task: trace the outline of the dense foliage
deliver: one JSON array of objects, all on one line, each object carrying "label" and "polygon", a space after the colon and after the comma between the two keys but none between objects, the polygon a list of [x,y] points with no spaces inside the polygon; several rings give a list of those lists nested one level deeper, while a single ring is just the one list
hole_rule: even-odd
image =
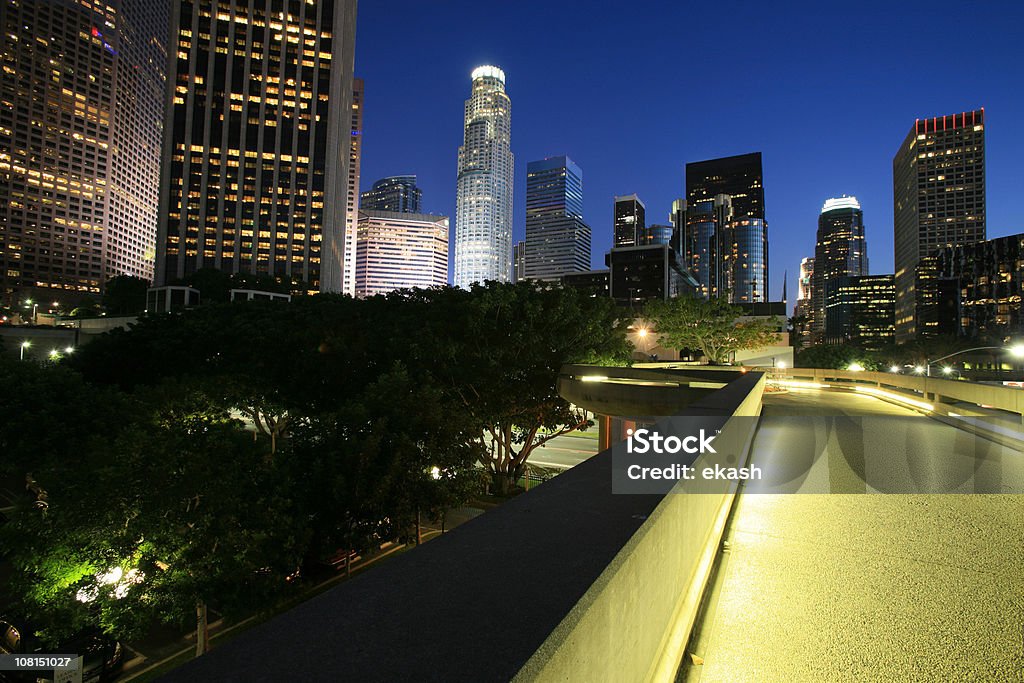
[{"label": "dense foliage", "polygon": [[31,481],[44,500],[28,497],[0,530],[0,542],[15,570],[16,609],[44,626],[54,640],[88,622],[129,638],[160,621],[182,625],[205,604],[225,614],[272,602],[269,598],[290,589],[303,565],[343,550],[365,550],[389,539],[414,539],[419,519],[435,519],[479,492],[485,472],[498,492],[510,492],[531,450],[556,434],[588,425],[555,391],[559,367],[567,362],[624,362],[630,354],[623,321],[610,300],[589,298],[567,289],[491,283],[465,291],[450,288],[405,292],[363,300],[326,294],[291,301],[208,304],[186,313],[143,317],[130,329],[110,332],[59,363],[34,364],[0,357],[0,452],[0,476]]},{"label": "dense foliage", "polygon": [[658,334],[659,344],[668,348],[683,349],[699,349],[711,364],[726,364],[735,351],[760,348],[774,343],[778,339],[779,321],[758,319],[741,320],[744,315],[743,308],[731,304],[723,297],[706,300],[695,296],[682,296],[666,301],[651,301],[645,309],[645,317],[652,322]]}]

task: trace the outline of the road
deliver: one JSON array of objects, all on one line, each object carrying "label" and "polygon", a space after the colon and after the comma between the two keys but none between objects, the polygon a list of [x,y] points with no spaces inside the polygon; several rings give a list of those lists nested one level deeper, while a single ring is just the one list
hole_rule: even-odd
[{"label": "road", "polygon": [[[1024,495],[946,494],[747,494],[740,496],[726,540],[727,547],[690,649],[703,663],[686,658],[679,681],[1022,681],[1024,673]],[[809,421],[794,421],[793,416],[837,416],[844,425],[825,450],[857,451],[858,442],[869,466],[880,442],[891,459],[899,459],[915,448],[914,441],[944,446],[954,458],[979,460],[979,472],[997,462],[1004,476],[994,483],[983,473],[982,484],[1020,493],[1016,474],[1024,462],[1024,454],[962,438],[952,428],[920,415],[914,418],[916,433],[895,439],[884,433],[851,438],[855,417],[868,415],[876,421],[915,416],[911,411],[871,398],[848,393],[805,390],[765,398],[764,418],[754,444],[754,462],[779,463],[795,442],[816,440],[807,434]],[[846,473],[826,480],[841,490],[857,489],[856,458],[841,457]],[[950,472],[964,474],[961,466],[934,469],[940,488]],[[841,470],[831,452],[825,455],[829,470]],[[961,484],[969,492],[978,484],[973,481]],[[860,481],[859,491],[873,490]]]},{"label": "road", "polygon": [[528,459],[528,463],[538,466],[555,469],[567,469],[580,463],[597,453],[596,426],[586,432],[580,433],[572,433],[555,438],[534,450]]}]

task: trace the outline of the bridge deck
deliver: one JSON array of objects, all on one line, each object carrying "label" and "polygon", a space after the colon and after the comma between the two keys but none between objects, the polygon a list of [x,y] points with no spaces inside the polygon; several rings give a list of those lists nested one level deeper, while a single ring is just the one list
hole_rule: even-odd
[{"label": "bridge deck", "polygon": [[[1022,681],[1024,672],[1024,495],[940,495],[746,494],[739,499],[722,562],[691,648],[705,661],[699,667],[684,661],[679,681],[836,681],[957,680]],[[793,415],[900,416],[915,413],[870,397],[844,393],[803,390],[765,398],[764,418],[754,445],[754,462],[776,462],[803,437]],[[1002,490],[1020,493],[1024,454],[986,442],[980,453],[976,442],[956,457],[1000,462]],[[921,416],[920,438],[957,444],[953,428]],[[914,444],[893,438],[892,455]]]}]

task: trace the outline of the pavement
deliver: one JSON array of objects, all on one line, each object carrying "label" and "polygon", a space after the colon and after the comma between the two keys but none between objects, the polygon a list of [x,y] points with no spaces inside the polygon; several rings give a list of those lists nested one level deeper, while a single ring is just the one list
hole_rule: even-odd
[{"label": "pavement", "polygon": [[527,461],[531,465],[555,469],[567,469],[574,466],[598,453],[596,433],[597,428],[593,427],[586,432],[576,432],[557,437],[534,449]]},{"label": "pavement", "polygon": [[[704,683],[728,681],[1024,681],[1024,495],[981,494],[910,494],[860,495],[834,494],[746,494],[739,497],[720,564],[678,680]],[[896,458],[922,438],[946,447],[953,457],[999,463],[1004,476],[996,483],[1003,490],[1021,494],[1016,474],[1024,463],[1024,454],[991,444],[981,448],[957,436],[955,429],[892,404],[851,393],[803,390],[765,397],[764,417],[754,444],[754,463],[779,462],[783,449],[809,436],[791,416],[900,418],[915,415],[921,432],[908,440],[870,434],[860,440],[861,450],[880,451]],[[839,437],[828,448],[851,448],[849,440]],[[841,491],[857,477],[834,477]],[[888,448],[873,447],[880,440]]]}]

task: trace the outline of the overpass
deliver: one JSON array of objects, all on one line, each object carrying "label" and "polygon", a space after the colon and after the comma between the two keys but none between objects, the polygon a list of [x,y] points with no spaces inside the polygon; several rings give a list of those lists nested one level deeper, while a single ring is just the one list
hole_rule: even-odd
[{"label": "overpass", "polygon": [[[617,495],[612,492],[615,448],[604,452],[445,535],[274,618],[169,675],[166,680],[421,680],[458,681],[1019,680],[1022,662],[1024,511],[1020,496],[989,494],[854,495],[880,490],[876,467],[898,465],[899,485],[913,489],[1024,492],[1012,421],[993,425],[963,412],[973,397],[1020,420],[1016,394],[931,384],[864,373],[849,377],[832,371],[774,376],[769,394],[764,373],[689,368],[589,368],[567,365],[560,379],[561,394],[600,415],[601,441],[614,445],[625,427],[675,412],[723,420],[722,436],[732,439],[742,460],[779,472],[794,459],[794,444],[813,443],[803,475],[754,484],[685,482],[672,494]],[[778,493],[791,487],[831,493]],[[866,431],[856,420],[878,420]]]}]

